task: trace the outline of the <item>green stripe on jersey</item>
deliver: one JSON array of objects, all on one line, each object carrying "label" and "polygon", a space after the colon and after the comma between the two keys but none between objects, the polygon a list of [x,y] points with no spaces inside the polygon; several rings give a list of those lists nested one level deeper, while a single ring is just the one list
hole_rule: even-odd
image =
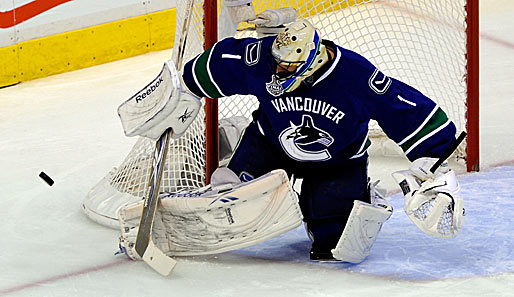
[{"label": "green stripe on jersey", "polygon": [[408,151],[415,143],[447,122],[448,118],[445,112],[440,108],[435,112],[425,126],[415,135],[407,141],[400,146],[404,152]]},{"label": "green stripe on jersey", "polygon": [[370,147],[371,143],[370,138],[369,140],[369,136],[366,140],[364,147],[355,155],[359,155],[363,153]]},{"label": "green stripe on jersey", "polygon": [[368,137],[364,148],[361,152],[363,152],[368,149],[371,145],[371,141]]},{"label": "green stripe on jersey", "polygon": [[210,47],[197,59],[194,71],[194,73],[200,86],[210,98],[216,98],[223,97],[217,89],[215,85],[211,79],[209,75],[208,66],[208,61],[210,54],[212,50],[212,47]]}]

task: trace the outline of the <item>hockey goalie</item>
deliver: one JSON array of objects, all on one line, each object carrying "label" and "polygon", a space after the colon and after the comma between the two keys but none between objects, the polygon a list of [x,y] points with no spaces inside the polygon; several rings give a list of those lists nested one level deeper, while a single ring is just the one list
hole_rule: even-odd
[{"label": "hockey goalie", "polygon": [[[276,34],[259,38],[226,38],[186,63],[182,71],[178,71],[172,62],[166,63],[166,90],[163,96],[151,95],[144,102],[159,108],[143,108],[140,102],[129,100],[120,106],[119,113],[126,135],[147,137],[156,140],[170,127],[176,139],[185,132],[199,107],[201,97],[220,98],[237,94],[256,95],[260,104],[242,135],[227,164],[215,171],[210,185],[195,190],[161,194],[151,235],[158,248],[167,255],[197,255],[223,252],[255,244],[297,227],[303,221],[312,245],[308,256],[314,261],[339,261],[359,263],[366,259],[383,225],[392,214],[392,207],[368,179],[369,120],[376,120],[388,136],[400,146],[411,163],[409,168],[394,175],[404,192],[406,213],[420,230],[435,237],[446,238],[457,236],[464,223],[463,201],[458,196],[459,185],[454,173],[444,160],[457,144],[455,125],[437,104],[413,87],[383,73],[361,55],[322,38],[321,33],[307,20],[301,19],[286,25]],[[121,251],[134,259],[141,257],[134,249],[143,200],[120,208],[119,217],[122,232],[120,242]],[[248,22],[274,24],[276,12],[269,12]],[[293,176],[302,180],[299,196],[293,191],[289,180]]]}]

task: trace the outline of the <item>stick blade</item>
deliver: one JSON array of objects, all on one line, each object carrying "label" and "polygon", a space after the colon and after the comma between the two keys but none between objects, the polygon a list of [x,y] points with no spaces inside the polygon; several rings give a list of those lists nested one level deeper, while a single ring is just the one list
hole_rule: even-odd
[{"label": "stick blade", "polygon": [[149,243],[142,257],[143,260],[151,267],[159,273],[164,276],[170,275],[176,265],[177,262],[173,259],[164,254],[153,242],[149,242]]}]

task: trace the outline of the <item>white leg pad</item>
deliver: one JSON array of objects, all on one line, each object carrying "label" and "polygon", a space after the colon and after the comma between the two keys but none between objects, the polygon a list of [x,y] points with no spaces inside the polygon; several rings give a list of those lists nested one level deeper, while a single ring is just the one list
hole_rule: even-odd
[{"label": "white leg pad", "polygon": [[342,235],[337,245],[332,251],[334,258],[343,262],[358,263],[362,262],[369,254],[383,223],[391,216],[393,210],[391,205],[385,199],[375,198],[371,204],[361,201],[355,200],[353,207]]},{"label": "white leg pad", "polygon": [[[152,236],[155,244],[168,255],[185,256],[220,253],[252,245],[274,237],[295,228],[301,224],[302,217],[296,196],[290,184],[286,173],[282,170],[277,170],[249,182],[243,183],[225,188],[217,193],[212,190],[204,193],[198,192],[184,192],[166,196],[161,196],[160,204],[156,214]],[[137,234],[137,224],[142,202],[123,207],[120,212],[121,234],[120,243],[127,248],[133,247],[134,234]],[[220,189],[220,185],[209,189]]]}]

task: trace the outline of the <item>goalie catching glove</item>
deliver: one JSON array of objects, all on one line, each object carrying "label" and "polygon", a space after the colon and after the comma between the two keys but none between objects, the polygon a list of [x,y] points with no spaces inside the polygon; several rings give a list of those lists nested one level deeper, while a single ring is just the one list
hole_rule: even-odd
[{"label": "goalie catching glove", "polygon": [[433,174],[428,170],[436,163],[437,159],[433,158],[421,158],[414,161],[408,170],[400,171],[393,173],[393,176],[399,184],[404,194],[404,210],[412,222],[421,230],[425,233],[438,238],[448,238],[455,237],[461,229],[464,223],[465,212],[462,199],[456,196],[460,188],[454,171],[448,168],[448,163],[444,162]]},{"label": "goalie catching glove", "polygon": [[158,76],[148,85],[118,107],[118,112],[126,136],[143,136],[155,140],[159,139],[163,132],[170,126],[173,130],[172,138],[178,138],[184,134],[186,130],[196,117],[201,107],[201,100],[196,96],[189,93],[185,92],[178,72],[175,65],[172,61],[167,61]]},{"label": "goalie catching glove", "polygon": [[[230,170],[226,168],[218,168],[212,176],[212,184],[194,191],[185,191],[173,194],[163,193],[160,197],[160,204],[157,210],[152,233],[153,241],[159,249],[169,256],[184,256],[220,253],[253,245],[281,234],[295,228],[301,224],[302,216],[296,197],[289,182],[287,175],[284,170],[276,170],[249,182],[240,183],[239,178]],[[121,228],[120,251],[126,254],[132,259],[139,259],[134,247],[138,229],[139,218],[143,204],[142,201],[121,208],[119,215]]]}]

